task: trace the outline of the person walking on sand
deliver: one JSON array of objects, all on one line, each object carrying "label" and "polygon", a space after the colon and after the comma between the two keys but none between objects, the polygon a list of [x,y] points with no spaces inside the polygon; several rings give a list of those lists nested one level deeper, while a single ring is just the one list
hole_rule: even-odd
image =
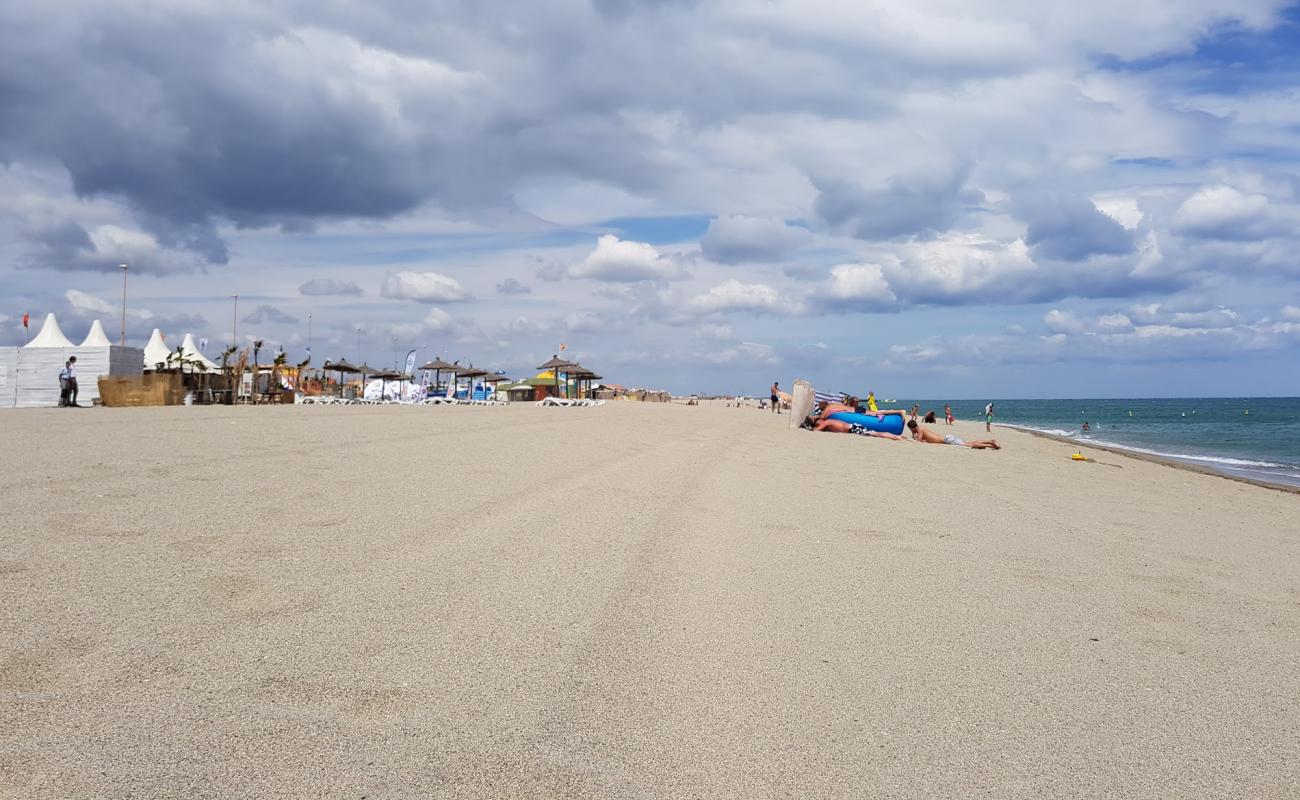
[{"label": "person walking on sand", "polygon": [[944,410],[945,416],[945,425],[954,425],[954,419],[950,404],[945,404]]},{"label": "person walking on sand", "polygon": [[974,449],[988,449],[1001,450],[999,444],[993,439],[966,442],[953,434],[942,435],[920,425],[914,420],[908,420],[907,425],[914,440],[922,443],[943,444],[968,447]]},{"label": "person walking on sand", "polygon": [[773,382],[771,389],[771,398],[772,409],[774,413],[780,414],[780,395],[779,382]]},{"label": "person walking on sand", "polygon": [[878,411],[877,402],[873,391],[869,391],[866,400],[867,410],[873,413]]},{"label": "person walking on sand", "polygon": [[990,402],[986,406],[984,410],[986,417],[986,432],[991,432],[991,421],[994,415],[994,403]]}]

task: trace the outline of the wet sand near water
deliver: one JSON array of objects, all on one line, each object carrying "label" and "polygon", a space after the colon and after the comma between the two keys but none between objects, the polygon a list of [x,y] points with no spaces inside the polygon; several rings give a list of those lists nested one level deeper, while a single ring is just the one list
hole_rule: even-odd
[{"label": "wet sand near water", "polygon": [[[724,407],[613,403],[595,409],[333,407],[44,410],[0,413],[0,797],[766,798],[957,797],[1300,797],[1300,497],[1116,454],[1094,454],[1118,467],[1069,461],[1075,446],[995,428],[1001,453],[788,430],[785,416]],[[981,438],[983,425],[960,423],[958,436]]]}]

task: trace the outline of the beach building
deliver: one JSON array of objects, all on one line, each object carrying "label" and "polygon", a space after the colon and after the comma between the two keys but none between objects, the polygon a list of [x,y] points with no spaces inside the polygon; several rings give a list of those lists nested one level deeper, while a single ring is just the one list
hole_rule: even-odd
[{"label": "beach building", "polygon": [[36,336],[23,347],[0,347],[0,408],[57,407],[59,402],[59,372],[71,356],[76,356],[80,404],[89,406],[99,398],[98,379],[102,376],[140,375],[144,356],[142,349],[115,345],[107,338],[99,321],[95,320],[80,345],[74,344],[63,332],[54,314],[50,313]]}]

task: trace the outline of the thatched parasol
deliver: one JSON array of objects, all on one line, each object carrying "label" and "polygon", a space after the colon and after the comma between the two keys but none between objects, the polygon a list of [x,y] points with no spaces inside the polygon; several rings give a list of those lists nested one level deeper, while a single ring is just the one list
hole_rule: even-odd
[{"label": "thatched parasol", "polygon": [[440,373],[445,371],[450,372],[454,375],[461,368],[456,365],[447,362],[439,357],[423,365],[419,369],[423,371],[435,371],[434,391],[437,392],[440,382]]},{"label": "thatched parasol", "polygon": [[342,374],[356,374],[359,372],[358,368],[346,361],[346,359],[341,359],[337,361],[326,361],[322,368],[323,371],[336,371],[339,375],[339,383],[340,397],[342,394]]},{"label": "thatched parasol", "polygon": [[557,357],[559,356],[553,356],[551,360],[536,368],[542,370],[554,370],[556,395],[560,394],[559,388],[560,384],[559,377],[561,370],[565,370],[573,364]]}]

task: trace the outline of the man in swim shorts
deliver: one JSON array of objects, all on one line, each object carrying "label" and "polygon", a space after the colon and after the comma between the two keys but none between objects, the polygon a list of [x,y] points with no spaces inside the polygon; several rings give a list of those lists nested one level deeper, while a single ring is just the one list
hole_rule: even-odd
[{"label": "man in swim shorts", "polygon": [[994,439],[966,442],[952,434],[942,435],[920,425],[914,420],[908,420],[907,425],[914,440],[924,443],[943,444],[967,447],[973,449],[1000,449],[1000,445]]},{"label": "man in swim shorts", "polygon": [[770,398],[773,412],[780,414],[779,407],[780,400],[779,393],[779,382],[773,382],[771,389],[771,396]]}]

